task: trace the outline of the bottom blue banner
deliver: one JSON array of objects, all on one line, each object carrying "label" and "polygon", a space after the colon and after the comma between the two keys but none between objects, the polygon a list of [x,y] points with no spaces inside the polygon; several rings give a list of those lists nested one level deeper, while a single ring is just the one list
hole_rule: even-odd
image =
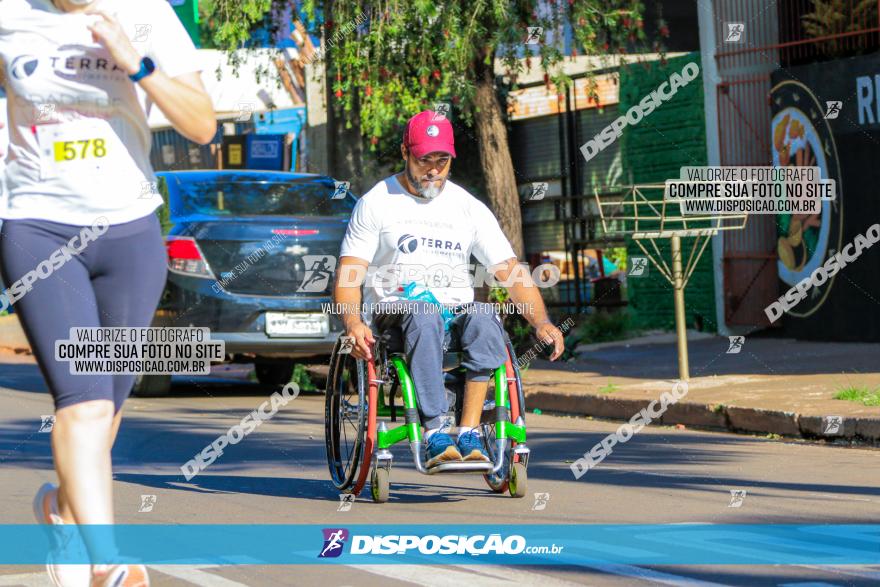
[{"label": "bottom blue banner", "polygon": [[880,564],[880,525],[446,525],[153,525],[77,526],[0,525],[0,564],[41,564],[50,553],[56,563],[100,563],[121,560],[151,564],[450,564],[570,565],[607,563],[645,565],[745,565],[810,564],[815,565]]}]

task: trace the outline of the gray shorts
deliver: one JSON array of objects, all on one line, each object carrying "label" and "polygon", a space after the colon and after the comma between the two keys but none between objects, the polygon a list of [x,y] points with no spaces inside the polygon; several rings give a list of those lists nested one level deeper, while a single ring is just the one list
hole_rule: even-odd
[{"label": "gray shorts", "polygon": [[452,320],[449,330],[444,332],[443,320],[436,306],[429,303],[409,300],[389,303],[395,306],[394,311],[378,311],[374,320],[374,332],[380,334],[393,326],[401,329],[405,354],[415,386],[422,423],[428,429],[439,428],[443,417],[449,409],[443,374],[443,354],[450,349],[460,350],[463,355],[461,366],[466,369],[468,380],[487,381],[494,370],[506,362],[507,355],[502,324],[492,304],[477,302],[456,306],[457,316]]}]

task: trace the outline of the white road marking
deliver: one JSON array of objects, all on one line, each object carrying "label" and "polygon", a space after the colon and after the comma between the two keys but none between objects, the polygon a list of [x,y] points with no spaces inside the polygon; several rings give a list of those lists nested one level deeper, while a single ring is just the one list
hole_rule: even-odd
[{"label": "white road marking", "polygon": [[[454,568],[467,569],[463,571],[454,570],[450,567],[415,565],[346,565],[352,568],[368,572],[372,574],[409,582],[427,587],[459,587],[463,584],[491,587],[498,585],[509,585],[513,583],[541,585],[543,587],[569,587],[582,584],[572,582],[550,576],[521,569],[517,567],[504,567],[492,565],[453,565]],[[598,564],[596,565],[574,565],[583,568],[589,568],[604,573],[640,580],[654,584],[660,584],[689,587],[728,587],[723,584],[704,581],[624,564]]]},{"label": "white road marking", "polygon": [[[167,575],[184,581],[189,584],[201,587],[248,587],[250,586],[213,574],[204,572],[204,569],[219,568],[220,565],[181,565],[148,565],[148,571]],[[47,573],[43,572],[11,575],[0,575],[0,587],[53,587]]]},{"label": "white road marking", "polygon": [[13,586],[20,587],[53,587],[46,571],[41,573],[28,573],[12,575],[4,575],[0,576],[0,586],[9,587]]},{"label": "white road marking", "polygon": [[873,566],[859,565],[797,565],[802,567],[819,570],[831,573],[835,573],[864,578],[871,579],[880,584],[880,567]]},{"label": "white road marking", "polygon": [[473,574],[477,573],[510,581],[514,581],[521,584],[534,585],[540,585],[543,587],[581,587],[583,583],[576,583],[555,577],[512,566],[508,567],[492,565],[453,565],[454,567],[464,569]]},{"label": "white road marking", "polygon": [[631,565],[621,564],[597,564],[595,565],[576,565],[581,567],[594,569],[606,573],[630,578],[634,578],[658,584],[693,587],[728,587],[724,584],[699,580]]},{"label": "white road marking", "polygon": [[466,572],[451,570],[447,567],[420,565],[398,565],[345,565],[350,568],[393,579],[409,582],[426,587],[459,587],[470,584],[479,587],[492,587],[498,585],[507,585],[509,581],[500,581],[496,579],[487,582],[473,572]]},{"label": "white road marking", "polygon": [[506,585],[509,581],[500,582],[496,579],[486,583],[482,578],[472,572],[464,572],[451,570],[447,567],[420,565],[345,565],[350,568],[393,579],[409,582],[426,587],[458,587],[469,584],[481,587],[485,586]]},{"label": "white road marking", "polygon": [[250,587],[246,585],[214,574],[205,572],[201,569],[212,568],[218,568],[218,565],[206,566],[182,565],[158,565],[154,567],[150,567],[151,570],[177,578],[199,587]]}]

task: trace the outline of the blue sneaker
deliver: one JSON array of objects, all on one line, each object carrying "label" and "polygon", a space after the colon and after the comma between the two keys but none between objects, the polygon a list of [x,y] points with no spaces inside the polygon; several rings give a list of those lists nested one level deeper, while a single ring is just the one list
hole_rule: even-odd
[{"label": "blue sneaker", "polygon": [[489,462],[490,459],[485,450],[481,437],[476,430],[472,430],[459,435],[458,442],[459,451],[463,456],[463,461],[478,461]]},{"label": "blue sneaker", "polygon": [[437,431],[428,438],[426,446],[427,460],[426,467],[430,468],[440,463],[454,461],[461,461],[462,457],[451,437],[447,432]]}]

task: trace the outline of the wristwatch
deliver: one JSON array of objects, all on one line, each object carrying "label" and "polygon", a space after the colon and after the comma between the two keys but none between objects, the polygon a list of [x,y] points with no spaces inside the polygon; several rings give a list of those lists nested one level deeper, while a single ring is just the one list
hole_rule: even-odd
[{"label": "wristwatch", "polygon": [[142,57],[140,64],[140,68],[138,72],[128,75],[132,82],[137,82],[153,73],[156,68],[154,62],[148,57]]}]

